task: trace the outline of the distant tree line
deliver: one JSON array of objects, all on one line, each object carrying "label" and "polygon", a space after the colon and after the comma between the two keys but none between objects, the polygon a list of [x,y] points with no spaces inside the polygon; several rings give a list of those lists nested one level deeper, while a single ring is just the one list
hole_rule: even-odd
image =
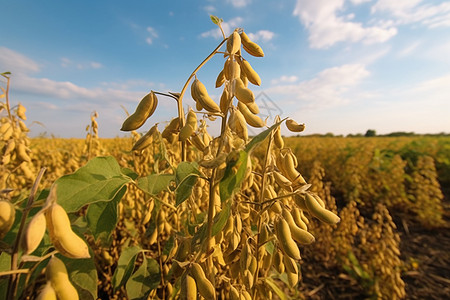
[{"label": "distant tree line", "polygon": [[[413,132],[398,131],[389,133],[387,134],[377,134],[375,129],[368,129],[365,134],[359,133],[346,135],[345,137],[399,137],[406,136],[404,137],[419,136],[428,136],[435,137],[450,136],[450,133],[443,132],[437,133],[420,134]],[[333,133],[329,132],[328,133],[322,134],[299,135],[296,136],[298,137],[302,136],[309,137],[343,137],[345,136],[341,134],[339,135],[334,135]]]}]

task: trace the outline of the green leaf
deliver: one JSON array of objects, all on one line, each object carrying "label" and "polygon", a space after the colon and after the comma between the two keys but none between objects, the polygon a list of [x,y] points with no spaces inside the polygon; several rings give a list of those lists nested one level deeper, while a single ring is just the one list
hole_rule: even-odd
[{"label": "green leaf", "polygon": [[182,203],[192,194],[192,190],[197,181],[199,175],[195,174],[189,174],[191,175],[186,176],[182,182],[178,185],[175,191],[175,196],[176,206],[180,205]]},{"label": "green leaf", "polygon": [[135,273],[131,276],[126,285],[127,294],[130,300],[147,299],[148,295],[150,291],[158,287],[161,277],[158,263],[155,259],[145,257],[141,265]]},{"label": "green leaf", "polygon": [[132,170],[128,168],[122,168],[121,170],[122,174],[129,177],[134,180],[136,180],[137,179],[139,175]]},{"label": "green leaf", "polygon": [[151,195],[155,195],[159,194],[162,190],[167,189],[171,181],[175,180],[175,176],[172,174],[151,174],[151,175],[144,177],[138,179],[137,184],[138,187],[145,192]]},{"label": "green leaf", "polygon": [[212,229],[212,236],[214,236],[220,232],[222,231],[222,230],[225,226],[230,215],[231,207],[231,200],[226,203],[225,207],[221,210],[219,214],[216,215],[214,219],[214,223]]},{"label": "green leaf", "polygon": [[198,178],[201,173],[198,169],[198,164],[195,162],[181,162],[178,166],[175,173],[175,180],[177,187],[175,193],[176,206],[180,205],[183,202],[191,195],[193,186],[194,186]]},{"label": "green leaf", "polygon": [[283,120],[273,125],[269,128],[260,133],[256,136],[247,144],[245,148],[245,152],[250,153],[253,148],[266,139],[269,134],[285,120],[283,118]]},{"label": "green leaf", "polygon": [[101,201],[112,201],[125,184],[131,181],[131,178],[122,174],[121,169],[115,158],[109,156],[107,157],[97,157],[91,160],[85,165],[72,174],[63,176],[56,181],[58,202],[67,212],[75,212],[85,205]]},{"label": "green leaf", "polygon": [[[97,295],[98,279],[96,267],[93,258],[86,259],[72,259],[61,256],[59,257],[65,264],[68,271],[70,280],[75,286],[79,294],[80,299],[92,300],[97,299]],[[93,253],[91,250],[91,256],[93,257]]]},{"label": "green leaf", "polygon": [[[245,172],[247,165],[248,153],[244,151],[241,151],[238,161],[227,164],[224,176],[221,181],[219,185],[220,198],[222,203],[228,200],[236,189],[239,188],[241,183],[244,178]],[[237,172],[234,172],[233,169],[234,165],[239,165]]]},{"label": "green leaf", "polygon": [[120,287],[125,284],[133,272],[137,254],[141,252],[143,249],[137,246],[130,247],[124,247],[122,252],[118,261],[118,265],[116,269],[112,278],[112,285],[115,291]]},{"label": "green leaf", "polygon": [[119,216],[118,215],[118,205],[120,201],[124,195],[128,187],[124,186],[121,189],[111,201],[105,201],[93,203],[88,207],[86,217],[90,230],[96,241],[99,237],[104,244],[110,243],[109,242],[112,232],[115,228],[117,224]]},{"label": "green leaf", "polygon": [[198,169],[198,164],[195,162],[181,162],[177,167],[175,177],[176,183],[177,185],[183,181],[185,177],[194,174],[200,175],[200,171]]},{"label": "green leaf", "polygon": [[281,300],[288,300],[288,298],[286,294],[281,290],[273,280],[272,278],[268,277],[265,280],[265,281],[269,286],[277,295]]}]

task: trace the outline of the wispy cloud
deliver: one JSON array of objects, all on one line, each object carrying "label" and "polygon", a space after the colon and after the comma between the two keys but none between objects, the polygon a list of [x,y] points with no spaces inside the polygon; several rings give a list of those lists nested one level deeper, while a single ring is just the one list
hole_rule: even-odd
[{"label": "wispy cloud", "polygon": [[152,27],[151,28],[150,26],[146,28],[146,31],[148,35],[146,38],[146,43],[150,45],[153,43],[154,39],[158,38],[158,34],[156,30]]},{"label": "wispy cloud", "polygon": [[267,30],[259,30],[258,32],[254,33],[248,33],[249,38],[253,41],[255,42],[258,41],[262,41],[266,42],[272,40],[275,35],[275,33]]},{"label": "wispy cloud", "polygon": [[298,107],[298,103],[302,108],[317,109],[342,105],[349,103],[350,101],[349,93],[353,92],[360,82],[370,74],[362,64],[348,64],[342,66],[325,69],[319,73],[312,79],[299,82],[294,81],[295,77],[282,77],[273,83],[275,85],[266,90],[270,94],[278,95],[287,101],[295,102]]},{"label": "wispy cloud", "polygon": [[235,7],[236,8],[241,8],[245,7],[251,3],[253,1],[249,0],[227,0],[227,2],[233,4],[231,5]]},{"label": "wispy cloud", "polygon": [[293,83],[297,81],[298,79],[298,77],[294,75],[289,76],[285,75],[284,75],[279,78],[270,80],[272,85],[273,85],[289,83]]},{"label": "wispy cloud", "polygon": [[[240,17],[236,17],[226,22],[222,22],[222,27],[226,35],[227,34],[231,34],[234,30],[236,28],[242,26],[243,19]],[[219,28],[216,28],[203,33],[200,35],[203,39],[204,38],[212,37],[216,39],[220,39],[222,38],[222,34]]]},{"label": "wispy cloud", "polygon": [[388,13],[394,21],[394,23],[399,25],[415,23],[419,23],[429,28],[446,27],[450,27],[450,2],[446,1],[442,3],[438,4],[422,3],[425,1],[419,0],[404,0],[400,1],[382,0],[378,0],[377,3],[372,6],[371,11],[372,14],[381,13]]},{"label": "wispy cloud", "polygon": [[75,62],[70,59],[66,57],[63,57],[59,60],[61,61],[60,65],[65,68],[75,67],[76,68],[81,70],[88,69],[99,69],[103,67],[103,66],[101,63],[92,61],[90,62]]},{"label": "wispy cloud", "polygon": [[294,16],[298,16],[303,25],[309,30],[309,43],[312,48],[327,48],[339,42],[362,42],[366,44],[380,43],[385,42],[397,34],[397,29],[390,26],[372,26],[366,27],[361,23],[350,21],[354,18],[354,14],[338,15],[344,13],[344,8],[345,0],[318,0],[314,1],[304,0],[297,0],[297,4],[293,12]]},{"label": "wispy cloud", "polygon": [[212,5],[207,5],[203,7],[204,10],[209,13],[212,13],[216,11],[216,8]]},{"label": "wispy cloud", "polygon": [[35,62],[31,59],[22,54],[8,48],[4,47],[0,47],[0,64],[2,71],[9,71],[15,74],[20,73],[28,73],[37,72],[40,70],[40,66]]}]

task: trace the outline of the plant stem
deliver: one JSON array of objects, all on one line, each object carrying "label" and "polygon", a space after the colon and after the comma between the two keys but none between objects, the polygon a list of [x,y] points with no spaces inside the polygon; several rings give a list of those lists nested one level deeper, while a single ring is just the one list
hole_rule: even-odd
[{"label": "plant stem", "polygon": [[[259,201],[262,203],[264,202],[264,194],[267,176],[267,172],[266,171],[272,143],[273,139],[274,131],[276,130],[273,130],[270,135],[265,155],[262,171],[262,177],[260,193],[259,197]],[[256,271],[254,277],[254,282],[256,283],[258,279],[260,265],[259,248],[261,247],[260,242],[259,233],[261,232],[262,218],[263,217],[259,216],[257,226],[257,230],[258,234],[256,236],[256,260],[257,262],[256,267]],[[257,293],[256,284],[253,287],[253,299],[256,299]],[[263,209],[262,204],[260,208]]]},{"label": "plant stem", "polygon": [[[218,51],[226,41],[228,39],[224,39],[205,59],[201,62],[191,74],[184,85],[178,98],[178,114],[180,122],[180,128],[182,128],[183,127],[185,123],[183,106],[182,105],[182,101],[183,97],[192,78],[196,75],[197,71],[203,67]],[[186,160],[186,142],[181,142],[182,151],[181,156],[181,160],[184,161]]]},{"label": "plant stem", "polygon": [[[44,166],[39,172],[30,192],[30,196],[29,197],[25,208],[22,214],[20,226],[14,243],[11,260],[11,271],[14,271],[18,269],[19,246],[22,236],[23,231],[28,214],[31,208],[40,182],[46,169]],[[9,279],[7,294],[7,299],[14,299],[17,287],[18,281],[18,277],[15,272]]]}]

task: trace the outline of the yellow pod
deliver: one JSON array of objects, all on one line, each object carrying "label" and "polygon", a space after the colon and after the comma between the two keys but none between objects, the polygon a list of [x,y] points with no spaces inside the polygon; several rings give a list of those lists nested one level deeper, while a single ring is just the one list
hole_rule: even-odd
[{"label": "yellow pod", "polygon": [[135,112],[126,119],[123,124],[121,130],[124,131],[132,131],[137,129],[141,127],[149,117],[153,114],[156,109],[158,102],[157,98],[153,91],[149,92],[140,102],[137,107]]},{"label": "yellow pod", "polygon": [[293,217],[294,221],[297,225],[299,227],[302,229],[307,231],[308,230],[307,225],[303,220],[302,217],[302,212],[299,207],[294,207],[291,212]]},{"label": "yellow pod", "polygon": [[197,287],[196,282],[194,278],[188,274],[182,278],[181,285],[181,299],[186,300],[196,300],[197,298]]},{"label": "yellow pod", "polygon": [[220,108],[221,112],[225,114],[228,109],[230,106],[232,99],[232,97],[229,91],[227,86],[225,87],[220,99]]},{"label": "yellow pod", "polygon": [[250,82],[255,85],[259,86],[261,85],[261,81],[260,77],[254,69],[253,69],[248,61],[244,59],[243,58],[240,64],[243,71]]},{"label": "yellow pod", "polygon": [[31,159],[27,152],[27,146],[26,148],[25,144],[19,143],[16,149],[16,153],[18,158],[22,161],[30,162],[31,160]]},{"label": "yellow pod", "polygon": [[39,211],[30,221],[27,225],[24,231],[24,234],[21,241],[21,247],[25,255],[27,255],[33,252],[39,245],[44,236],[46,228],[46,220],[45,215],[43,211]]},{"label": "yellow pod", "polygon": [[264,55],[264,53],[261,47],[255,43],[251,41],[249,37],[244,33],[246,32],[242,32],[240,35],[242,45],[245,51],[251,55],[257,57],[263,57]]},{"label": "yellow pod", "polygon": [[300,132],[304,131],[305,127],[305,124],[299,124],[293,120],[291,119],[287,119],[285,123],[287,128],[292,132]]},{"label": "yellow pod", "polygon": [[258,106],[255,102],[251,102],[246,104],[249,110],[254,114],[258,114],[260,111]]},{"label": "yellow pod", "polygon": [[241,291],[241,295],[240,299],[243,300],[252,300],[252,298],[250,294],[247,290],[243,290]]},{"label": "yellow pod", "polygon": [[214,286],[212,284],[206,277],[204,272],[202,268],[199,264],[194,262],[191,266],[190,272],[194,278],[196,283],[197,283],[197,287],[200,294],[202,296],[206,299],[216,299],[216,295]]},{"label": "yellow pod", "polygon": [[247,104],[251,103],[255,101],[255,98],[253,93],[250,89],[246,88],[243,82],[240,78],[237,78],[233,80],[234,84],[234,94],[237,99],[241,102],[245,104]]},{"label": "yellow pod", "polygon": [[273,257],[272,262],[273,260],[273,265],[276,271],[281,274],[282,273],[285,271],[285,267],[283,259],[283,254],[279,251],[274,250],[276,251]]},{"label": "yellow pod", "polygon": [[220,111],[220,107],[212,100],[208,94],[206,87],[196,78],[192,84],[195,91],[195,94],[197,98],[197,103],[200,103],[203,108],[209,112],[215,113],[219,113]]},{"label": "yellow pod", "polygon": [[188,124],[195,130],[193,131],[197,130],[198,127],[197,122],[197,117],[194,111],[190,108],[189,107],[189,112],[188,112],[186,120],[186,124]]},{"label": "yellow pod", "polygon": [[191,136],[190,140],[194,146],[198,149],[202,151],[206,148],[206,145],[205,145],[203,140],[202,137],[198,136],[200,135],[195,133]]},{"label": "yellow pod", "polygon": [[56,249],[64,256],[72,258],[89,258],[90,256],[87,244],[76,234],[72,231],[69,218],[65,210],[61,206],[54,202],[45,212],[47,226],[51,240]]},{"label": "yellow pod", "polygon": [[287,222],[289,226],[291,233],[292,238],[296,241],[301,244],[310,244],[314,242],[315,241],[315,237],[307,231],[302,229],[296,225],[296,224],[291,214],[292,213],[285,208],[284,208],[282,212],[283,217]]},{"label": "yellow pod", "polygon": [[133,145],[132,150],[135,151],[139,151],[144,149],[151,145],[153,141],[153,135],[158,131],[157,126],[157,124],[156,124],[144,135]]},{"label": "yellow pod", "polygon": [[233,60],[228,64],[229,71],[229,75],[230,79],[228,80],[237,79],[235,78],[240,78],[241,74],[241,68],[238,62],[239,61]]},{"label": "yellow pod", "polygon": [[180,126],[180,121],[178,117],[174,118],[173,118],[163,131],[161,134],[162,137],[166,139],[167,139],[174,133],[178,132],[178,130]]},{"label": "yellow pod", "polygon": [[54,256],[53,256],[47,265],[46,270],[46,278],[51,284],[56,294],[58,300],[78,300],[79,298],[77,291],[70,281],[68,275],[67,270],[64,264],[61,260]]},{"label": "yellow pod", "polygon": [[251,263],[252,257],[251,252],[251,248],[249,244],[248,239],[244,244],[241,251],[240,259],[240,263],[241,271],[248,269]]},{"label": "yellow pod", "polygon": [[188,138],[192,136],[195,131],[193,127],[190,125],[186,123],[184,127],[183,125],[183,129],[182,127],[179,134],[179,140],[183,142],[187,140]]},{"label": "yellow pod", "polygon": [[256,128],[260,128],[265,126],[265,122],[258,116],[257,115],[252,113],[248,108],[247,105],[242,103],[243,102],[238,102],[238,108],[244,117],[248,125],[249,125]]},{"label": "yellow pod", "polygon": [[25,114],[26,112],[26,108],[22,105],[19,103],[17,109],[17,116],[23,120],[26,120],[27,119]]},{"label": "yellow pod", "polygon": [[322,221],[329,224],[334,224],[339,223],[340,219],[337,215],[330,211],[322,207],[313,196],[308,193],[307,192],[305,199],[305,203],[307,208],[311,214],[312,215],[321,221]]},{"label": "yellow pod", "polygon": [[241,46],[241,38],[238,32],[236,30],[228,37],[227,44],[227,52],[231,54],[236,54],[239,50]]},{"label": "yellow pod", "polygon": [[288,224],[285,219],[279,217],[275,223],[275,228],[280,247],[286,255],[287,255],[294,259],[299,260],[301,259],[300,252],[298,247],[291,235],[291,231]]},{"label": "yellow pod", "polygon": [[3,238],[9,231],[13,225],[15,220],[15,210],[14,206],[10,201],[4,200],[0,200],[0,238]]},{"label": "yellow pod", "polygon": [[231,78],[230,67],[229,67],[231,63],[232,59],[230,58],[229,58],[225,60],[223,70],[222,69],[225,78],[226,80],[230,80]]},{"label": "yellow pod", "polygon": [[243,271],[243,281],[245,286],[249,289],[251,289],[253,287],[254,281],[254,277],[252,273],[248,269]]},{"label": "yellow pod", "polygon": [[232,300],[239,300],[240,298],[239,292],[238,291],[235,287],[231,286],[230,285],[229,299]]},{"label": "yellow pod", "polygon": [[245,87],[248,87],[248,83],[249,81],[247,77],[243,71],[242,71],[240,75],[240,79],[241,79]]},{"label": "yellow pod", "polygon": [[278,149],[282,149],[284,146],[284,141],[281,135],[280,125],[274,131],[274,141],[275,145]]},{"label": "yellow pod", "polygon": [[7,143],[5,148],[4,151],[3,155],[7,155],[11,153],[15,148],[15,140],[13,139],[9,139]]},{"label": "yellow pod", "polygon": [[37,296],[36,300],[57,300],[56,292],[52,286],[50,281],[47,281],[47,282],[44,286],[39,292],[38,296]]},{"label": "yellow pod", "polygon": [[288,191],[292,191],[292,182],[287,178],[279,172],[275,171],[273,173],[275,181],[279,186]]},{"label": "yellow pod", "polygon": [[226,80],[224,72],[224,70],[220,70],[222,71],[218,74],[215,85],[216,89],[217,88],[223,85],[223,84]]}]

